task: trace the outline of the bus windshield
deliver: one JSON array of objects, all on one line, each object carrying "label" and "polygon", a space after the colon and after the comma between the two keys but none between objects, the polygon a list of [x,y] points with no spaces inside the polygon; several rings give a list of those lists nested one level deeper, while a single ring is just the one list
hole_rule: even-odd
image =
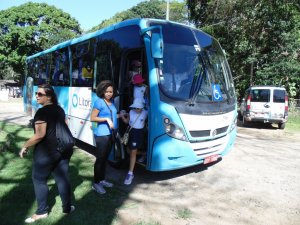
[{"label": "bus windshield", "polygon": [[211,37],[205,36],[201,32],[190,29],[184,29],[185,35],[171,35],[174,31],[170,33],[170,28],[164,27],[163,33],[164,37],[164,58],[160,61],[161,65],[160,64],[159,78],[160,88],[164,95],[170,98],[187,101],[192,103],[199,102],[228,102],[234,98],[234,93],[233,82],[229,67],[223,52],[218,42]]}]

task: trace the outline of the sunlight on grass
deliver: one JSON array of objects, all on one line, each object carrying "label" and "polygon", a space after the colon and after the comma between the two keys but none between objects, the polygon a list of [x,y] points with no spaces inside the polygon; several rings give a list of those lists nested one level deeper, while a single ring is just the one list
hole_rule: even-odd
[{"label": "sunlight on grass", "polygon": [[154,222],[146,222],[142,221],[134,224],[135,225],[161,225],[161,223],[156,221]]},{"label": "sunlight on grass", "polygon": [[182,209],[177,211],[178,218],[187,219],[191,218],[192,214],[191,210],[190,210],[186,208]]},{"label": "sunlight on grass", "polygon": [[[70,162],[70,169],[69,171],[72,189],[74,193],[72,199],[76,208],[75,212],[70,215],[66,215],[62,214],[62,207],[60,198],[54,181],[52,178],[48,180],[49,190],[48,202],[50,209],[49,217],[38,222],[38,224],[70,224],[74,225],[91,224],[118,224],[119,219],[117,213],[118,209],[123,208],[136,208],[137,204],[124,204],[124,200],[128,198],[129,191],[118,184],[118,177],[113,182],[117,185],[113,188],[108,190],[105,195],[100,195],[91,190],[91,186],[93,179],[93,167],[95,158],[81,150],[76,148]],[[24,143],[32,134],[32,129],[18,125],[0,122],[0,127],[1,135],[0,144],[6,142],[8,133],[12,139],[11,143],[0,152],[0,200],[1,198],[0,210],[2,219],[1,224],[23,224],[24,219],[33,214],[37,207],[31,177],[32,156],[32,151],[22,159],[17,154]]]},{"label": "sunlight on grass", "polygon": [[287,121],[286,128],[287,130],[293,132],[300,132],[300,112],[299,110],[297,111],[289,112],[288,123]]}]

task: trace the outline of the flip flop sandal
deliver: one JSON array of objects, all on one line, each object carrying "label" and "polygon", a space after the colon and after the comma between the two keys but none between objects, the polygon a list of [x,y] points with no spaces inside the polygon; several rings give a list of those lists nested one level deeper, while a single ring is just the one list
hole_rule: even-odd
[{"label": "flip flop sandal", "polygon": [[48,217],[48,213],[45,214],[39,215],[37,215],[35,214],[25,220],[25,223],[33,223],[38,220],[43,219],[47,217]]}]

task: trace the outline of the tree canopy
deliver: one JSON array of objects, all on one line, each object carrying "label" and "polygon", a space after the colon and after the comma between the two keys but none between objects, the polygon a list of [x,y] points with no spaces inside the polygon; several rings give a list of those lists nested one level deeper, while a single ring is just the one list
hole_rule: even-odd
[{"label": "tree canopy", "polygon": [[[290,97],[300,97],[300,3],[296,0],[256,0],[252,1],[236,0],[223,1],[219,0],[201,0],[197,1],[187,0],[186,3],[171,0],[169,19],[177,22],[186,23],[190,21],[197,27],[217,38],[225,50],[231,66],[236,88],[240,94],[248,87],[252,85],[274,85],[285,86],[288,91]],[[76,37],[82,33],[79,23],[67,13],[46,4],[34,3],[30,2],[19,6],[0,11],[0,79],[7,78],[12,75],[23,74],[26,57],[63,41]],[[167,4],[165,0],[152,0],[142,2],[128,10],[118,13],[111,18],[103,21],[89,31],[94,31],[123,20],[135,18],[150,18],[165,19]]]},{"label": "tree canopy", "polygon": [[[90,31],[94,31],[124,20],[135,18],[147,18],[166,19],[166,11],[167,5],[166,1],[162,0],[151,0],[142,2],[128,10],[118,13],[111,18],[103,21],[97,26],[92,28]],[[183,23],[187,23],[188,19],[188,12],[186,6],[185,8],[185,3],[181,3],[176,1],[170,1],[170,12],[169,19],[174,21]]]},{"label": "tree canopy", "polygon": [[81,33],[80,25],[77,20],[61,10],[47,4],[33,3],[30,2],[19,6],[0,11],[0,79],[7,78],[7,72],[13,69],[15,73],[20,74],[24,73],[25,60],[26,56],[32,55],[53,45],[71,38],[75,37]]},{"label": "tree canopy", "polygon": [[195,24],[199,28],[211,34],[217,38],[226,51],[232,70],[238,92],[241,92],[251,85],[274,85],[285,86],[288,91],[290,97],[300,96],[299,90],[300,86],[300,1],[292,0],[277,0],[271,1],[265,0],[249,1],[239,0],[231,1],[209,0],[194,1],[188,0],[187,3],[190,14],[190,18]]}]

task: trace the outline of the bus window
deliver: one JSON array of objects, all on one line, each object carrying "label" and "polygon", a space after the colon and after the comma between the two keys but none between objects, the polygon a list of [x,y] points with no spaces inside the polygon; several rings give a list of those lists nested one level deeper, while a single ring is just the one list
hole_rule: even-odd
[{"label": "bus window", "polygon": [[34,84],[36,84],[35,81],[36,81],[37,73],[38,66],[36,62],[38,61],[35,59],[30,59],[29,61],[28,59],[27,65],[28,71],[27,75],[28,77],[32,77],[34,80]]},{"label": "bus window", "polygon": [[71,47],[72,55],[72,86],[85,86],[92,87],[94,70],[93,49],[92,41],[88,41]]},{"label": "bus window", "polygon": [[117,43],[112,40],[99,39],[97,43],[96,58],[97,67],[96,76],[96,85],[102,81],[103,80],[111,80],[113,81],[116,88],[118,89],[119,77],[120,59],[121,51],[120,47]]},{"label": "bus window", "polygon": [[68,86],[70,82],[69,81],[69,58],[68,49],[66,48],[63,49],[55,51],[52,55],[52,63],[51,67],[54,69],[50,71],[53,71],[51,79],[51,84],[57,86]]},{"label": "bus window", "polygon": [[49,77],[50,71],[51,55],[46,55],[40,58],[38,69],[37,67],[38,78],[37,82],[38,84],[42,84],[49,83]]}]

